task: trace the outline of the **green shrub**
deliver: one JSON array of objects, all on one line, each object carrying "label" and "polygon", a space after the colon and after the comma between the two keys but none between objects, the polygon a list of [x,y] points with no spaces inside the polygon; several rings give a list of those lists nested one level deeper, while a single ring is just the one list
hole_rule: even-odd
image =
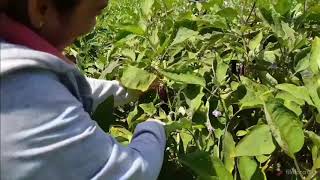
[{"label": "green shrub", "polygon": [[[160,179],[246,179],[301,178],[310,179],[319,177],[320,159],[320,6],[319,0],[226,0],[189,1],[185,0],[126,0],[124,1],[111,1],[109,8],[98,19],[98,24],[94,31],[79,40],[67,50],[71,54],[77,56],[79,68],[89,76],[104,79],[118,79],[129,89],[145,91],[139,101],[115,110],[116,118],[111,129],[108,125],[103,128],[124,143],[128,143],[135,125],[152,116],[165,121],[168,137],[166,157]],[[159,85],[157,91],[146,91],[151,84]]]}]

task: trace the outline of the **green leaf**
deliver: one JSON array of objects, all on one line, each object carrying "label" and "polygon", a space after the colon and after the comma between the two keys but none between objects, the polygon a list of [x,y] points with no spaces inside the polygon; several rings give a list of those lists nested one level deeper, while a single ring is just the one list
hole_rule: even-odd
[{"label": "green leaf", "polygon": [[142,11],[142,13],[146,16],[150,16],[152,13],[152,7],[154,3],[154,0],[143,0],[142,3],[141,7]]},{"label": "green leaf", "polygon": [[123,25],[118,27],[120,28],[119,29],[123,31],[131,32],[131,33],[143,36],[145,33],[145,31],[141,26],[137,25]]},{"label": "green leaf", "polygon": [[248,131],[244,130],[239,130],[236,134],[236,136],[240,137],[244,136],[248,134]]},{"label": "green leaf", "polygon": [[183,143],[183,146],[184,152],[187,152],[187,148],[189,144],[193,139],[193,137],[190,133],[185,131],[181,131],[180,133],[180,137]]},{"label": "green leaf", "polygon": [[319,72],[320,66],[320,38],[318,37],[316,37],[312,44],[311,54],[310,61],[310,67],[311,69],[315,74]]},{"label": "green leaf", "polygon": [[136,56],[135,52],[131,49],[123,49],[121,52],[123,56],[130,58],[133,62],[134,60],[135,62]]},{"label": "green leaf", "polygon": [[143,92],[148,90],[150,86],[154,81],[156,78],[157,77],[153,74],[149,73],[146,71],[133,66],[129,66],[124,69],[123,74],[120,80],[123,85],[128,88],[131,89],[143,91]]},{"label": "green leaf", "polygon": [[146,113],[150,116],[154,115],[157,111],[157,110],[152,102],[151,103],[143,104],[138,105],[144,110],[145,114]]},{"label": "green leaf", "polygon": [[318,146],[320,149],[320,136],[311,131],[305,131],[308,136],[312,141],[314,145]]},{"label": "green leaf", "polygon": [[227,131],[224,136],[223,143],[223,158],[226,169],[227,169],[231,174],[234,168],[235,162],[234,158],[235,154],[235,143],[231,134]]},{"label": "green leaf", "polygon": [[249,46],[250,50],[255,51],[253,50],[259,49],[261,42],[263,38],[263,33],[261,32],[249,42]]},{"label": "green leaf", "polygon": [[308,11],[306,19],[309,21],[318,23],[320,22],[319,17],[320,19],[320,6],[319,4],[314,6],[313,6],[308,9]]},{"label": "green leaf", "polygon": [[119,66],[120,66],[119,62],[117,61],[111,61],[108,65],[102,72],[99,78],[100,79],[104,79],[107,77],[105,76],[113,72],[113,70]]},{"label": "green leaf", "polygon": [[184,118],[179,121],[176,121],[166,124],[165,128],[167,133],[167,134],[171,134],[170,133],[178,130],[187,129],[191,129],[192,126],[192,122],[189,120]]},{"label": "green leaf", "polygon": [[275,147],[269,127],[266,125],[260,125],[258,126],[257,126],[251,131],[243,138],[239,142],[236,147],[235,155],[238,156],[255,156],[267,154],[271,154],[275,149]]},{"label": "green leaf", "polygon": [[314,105],[318,110],[319,113],[320,111],[320,73],[319,75],[315,75],[314,77],[304,79],[305,87],[307,88],[308,92],[308,93],[312,99],[314,103]]},{"label": "green leaf", "polygon": [[211,179],[214,177],[218,178],[220,180],[232,180],[233,178],[231,174],[226,170],[224,165],[221,161],[221,160],[208,154],[209,153],[198,151],[200,152],[196,152],[189,154],[187,154],[186,157],[180,159],[180,160],[183,164],[187,166],[200,176],[203,179]]},{"label": "green leaf", "polygon": [[188,104],[189,108],[189,110],[192,114],[197,111],[200,107],[202,103],[202,99],[205,94],[201,91],[203,91],[203,88],[199,86],[193,85],[188,85],[184,90],[185,100],[186,98],[186,103]]},{"label": "green leaf", "polygon": [[269,89],[265,85],[256,83],[248,78],[244,77],[241,77],[241,81],[244,86],[245,86],[247,91],[245,97],[240,100],[241,109],[248,109],[262,107],[264,102],[262,99],[262,98]]},{"label": "green leaf", "polygon": [[284,91],[281,91],[277,93],[276,98],[282,99],[282,100],[286,101],[293,102],[301,106],[305,104],[305,101],[304,100],[293,95],[288,92]]},{"label": "green leaf", "polygon": [[181,43],[192,38],[194,38],[198,36],[199,32],[195,31],[192,30],[184,27],[183,27],[179,29],[176,36],[174,40],[171,44],[171,46]]},{"label": "green leaf", "polygon": [[280,84],[276,86],[276,88],[289,93],[294,96],[303,100],[307,102],[308,104],[313,105],[313,103],[309,95],[307,88],[303,86],[297,86],[293,84],[283,83],[285,84]]},{"label": "green leaf", "polygon": [[150,38],[149,38],[151,43],[154,47],[158,47],[160,42],[160,40],[158,34],[158,29],[156,29],[152,31],[152,34]]},{"label": "green leaf", "polygon": [[276,11],[282,15],[286,14],[291,8],[292,4],[292,0],[278,0],[274,7],[275,7]]},{"label": "green leaf", "polygon": [[236,10],[232,8],[228,7],[229,8],[225,8],[217,12],[217,14],[223,17],[227,18],[232,19],[236,18],[238,14]]},{"label": "green leaf", "polygon": [[131,127],[132,126],[132,122],[134,122],[138,117],[139,119],[139,114],[137,106],[136,106],[134,110],[129,113],[127,120],[128,125]]},{"label": "green leaf", "polygon": [[309,138],[310,138],[313,143],[312,150],[311,148],[312,154],[313,164],[315,168],[315,169],[319,169],[320,167],[320,136],[311,131],[307,131],[304,133],[306,133]]},{"label": "green leaf", "polygon": [[263,155],[258,155],[260,156],[256,156],[257,161],[261,163],[261,164],[264,163],[269,159],[270,159],[271,155],[267,156]]},{"label": "green leaf", "polygon": [[302,110],[300,106],[301,105],[299,105],[296,103],[291,101],[285,100],[284,102],[284,106],[288,108],[288,109],[292,111],[298,116],[300,116],[302,114]]},{"label": "green leaf", "polygon": [[316,122],[320,124],[320,115],[319,113],[316,117]]},{"label": "green leaf", "polygon": [[170,79],[177,82],[188,84],[194,84],[199,85],[203,87],[204,87],[206,86],[206,82],[204,78],[202,77],[200,77],[194,74],[179,74],[167,72],[160,70],[159,72],[163,75],[169,79]]},{"label": "green leaf", "polygon": [[217,82],[221,85],[224,84],[225,81],[227,76],[227,72],[229,68],[229,64],[224,63],[226,62],[221,61],[219,63],[218,61],[216,72],[216,78]]},{"label": "green leaf", "polygon": [[276,55],[274,51],[265,51],[263,55],[264,60],[271,63],[275,63],[276,61]]},{"label": "green leaf", "polygon": [[306,58],[301,59],[296,66],[295,69],[296,72],[300,72],[305,70],[309,68],[310,66],[310,62],[308,57],[304,57]]},{"label": "green leaf", "polygon": [[120,142],[125,142],[123,143],[127,144],[126,141],[129,142],[131,141],[133,134],[129,131],[126,129],[122,127],[120,127],[114,126],[110,128],[110,132],[108,132]]},{"label": "green leaf", "polygon": [[288,109],[280,102],[274,99],[265,102],[264,108],[266,119],[271,130],[273,136],[276,140],[279,145],[290,157],[294,158],[294,153],[298,152],[303,147],[304,143],[304,134],[302,129],[302,125],[297,116],[293,112]]},{"label": "green leaf", "polygon": [[277,80],[270,74],[266,71],[260,71],[259,73],[258,71],[258,76],[261,82],[262,83],[266,85],[274,86],[274,85],[278,84]]},{"label": "green leaf", "polygon": [[272,14],[269,10],[268,5],[269,7],[270,3],[269,1],[266,5],[264,1],[266,0],[258,0],[259,8],[261,15],[263,19],[266,24],[272,25],[274,22],[272,15]]},{"label": "green leaf", "polygon": [[240,157],[239,160],[238,167],[241,179],[242,180],[261,180],[265,179],[264,176],[264,175],[259,167],[257,162],[251,157],[243,156],[245,157]]}]

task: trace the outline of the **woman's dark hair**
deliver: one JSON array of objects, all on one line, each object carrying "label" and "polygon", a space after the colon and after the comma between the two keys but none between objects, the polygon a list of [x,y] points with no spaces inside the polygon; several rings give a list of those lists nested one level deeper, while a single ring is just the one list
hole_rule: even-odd
[{"label": "woman's dark hair", "polygon": [[[7,15],[16,20],[28,26],[30,26],[31,25],[29,20],[28,11],[28,0],[8,0],[6,4],[6,7],[3,8],[3,10]],[[81,0],[51,0],[55,6],[55,7],[62,15],[66,15],[72,11],[80,1]]]}]

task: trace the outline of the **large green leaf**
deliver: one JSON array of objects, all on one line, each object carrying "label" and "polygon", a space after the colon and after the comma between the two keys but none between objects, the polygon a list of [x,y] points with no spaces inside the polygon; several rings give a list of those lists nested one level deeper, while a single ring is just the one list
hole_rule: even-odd
[{"label": "large green leaf", "polygon": [[262,172],[258,165],[258,164],[252,157],[244,156],[245,157],[240,157],[239,160],[238,167],[241,179],[242,180],[261,180],[266,179],[265,175]]},{"label": "large green leaf", "polygon": [[320,167],[320,136],[311,131],[306,131],[306,133],[313,143],[312,150],[311,148],[312,154],[313,164],[315,168],[315,169],[319,169]]},{"label": "large green leaf", "polygon": [[136,24],[134,25],[125,25],[119,26],[119,28],[120,30],[130,32],[134,34],[141,35],[141,36],[145,34],[145,29],[144,29],[140,26]]},{"label": "large green leaf", "polygon": [[259,49],[261,42],[263,38],[263,33],[261,32],[253,38],[249,43],[249,46],[250,50],[255,51],[253,50]]},{"label": "large green leaf", "polygon": [[139,113],[137,105],[134,110],[130,112],[127,119],[127,124],[128,122],[129,127],[131,127],[133,122],[138,118],[139,118]]},{"label": "large green leaf", "polygon": [[171,46],[181,43],[189,39],[194,38],[198,36],[199,32],[195,31],[192,30],[184,27],[183,27],[179,29],[176,36],[174,40],[171,44]]},{"label": "large green leaf", "polygon": [[302,125],[295,113],[286,108],[280,101],[273,99],[267,101],[264,105],[264,109],[267,121],[271,130],[273,137],[275,138],[279,145],[289,156],[293,158],[295,153],[299,151],[303,147],[304,143],[304,134],[302,129]]},{"label": "large green leaf", "polygon": [[302,107],[305,103],[305,101],[304,100],[293,95],[288,92],[284,91],[281,91],[277,93],[276,98],[281,99],[284,101],[284,105],[289,109],[294,112],[299,116],[302,112],[302,110],[301,105]]},{"label": "large green leaf", "polygon": [[142,13],[147,16],[150,16],[152,12],[152,7],[154,3],[154,0],[142,0],[142,6],[141,4]]},{"label": "large green leaf", "polygon": [[190,74],[179,74],[168,72],[163,71],[159,71],[160,73],[169,79],[170,79],[177,82],[188,84],[194,84],[199,85],[203,87],[207,86],[206,85],[206,82],[204,78],[202,77],[200,77],[194,74],[188,73]]},{"label": "large green leaf", "polygon": [[276,4],[274,6],[277,12],[281,14],[282,15],[283,15],[288,12],[291,8],[292,4],[292,0],[277,0]]},{"label": "large green leaf", "polygon": [[309,66],[310,68],[310,62],[308,57],[304,57],[306,58],[301,59],[296,66],[295,69],[296,72],[300,72],[307,69]]},{"label": "large green leaf", "polygon": [[229,8],[225,8],[221,10],[218,12],[216,13],[219,15],[226,18],[231,19],[236,18],[238,14],[236,10],[232,8],[228,7]]},{"label": "large green leaf", "polygon": [[320,66],[320,38],[318,37],[316,37],[312,44],[312,47],[310,61],[310,67],[311,69],[315,74],[319,72]]},{"label": "large green leaf", "polygon": [[301,106],[296,103],[291,101],[285,100],[284,102],[284,106],[288,108],[288,109],[292,111],[298,116],[300,116],[302,114],[302,110]]},{"label": "large green leaf", "polygon": [[178,130],[187,129],[191,129],[192,125],[192,121],[184,118],[179,121],[174,121],[170,123],[166,124],[165,128],[168,135],[169,133],[170,135],[170,133]]},{"label": "large green leaf", "polygon": [[275,144],[274,146],[272,135],[268,126],[269,125],[260,125],[258,126],[257,126],[238,143],[236,147],[235,154],[237,156],[255,156],[267,154],[271,154],[275,149]]},{"label": "large green leaf", "polygon": [[234,158],[235,154],[235,143],[233,139],[232,134],[227,131],[224,136],[223,143],[223,158],[226,169],[227,169],[231,174],[234,168],[235,162]]},{"label": "large green leaf", "polygon": [[138,90],[143,91],[147,91],[156,78],[157,77],[153,74],[149,73],[146,71],[133,66],[129,66],[124,69],[123,74],[120,81],[126,87],[130,89]]},{"label": "large green leaf", "polygon": [[180,159],[180,161],[191,169],[196,173],[203,179],[208,179],[206,180],[217,178],[220,180],[232,180],[233,178],[231,174],[226,170],[224,165],[221,160],[213,156],[208,153],[199,151],[200,152],[196,152],[189,154],[187,154],[186,157]]},{"label": "large green leaf", "polygon": [[151,103],[143,104],[138,105],[143,109],[143,111],[149,115],[150,116],[154,115],[157,111],[157,110],[152,102]]},{"label": "large green leaf", "polygon": [[122,127],[120,127],[114,126],[110,128],[110,132],[108,132],[120,142],[127,145],[131,140],[133,135],[131,132],[126,129]]},{"label": "large green leaf", "polygon": [[245,85],[247,91],[245,96],[240,101],[241,109],[249,109],[253,108],[262,107],[263,105],[263,100],[262,98],[269,89],[265,85],[256,83],[248,78],[244,77],[241,77],[241,81],[243,85]]},{"label": "large green leaf", "polygon": [[301,99],[307,102],[308,104],[313,105],[313,103],[309,95],[307,88],[303,86],[297,86],[293,84],[283,83],[285,84],[280,84],[276,86],[276,88],[289,93],[297,98]]},{"label": "large green leaf", "polygon": [[305,101],[302,99],[297,97],[290,93],[286,91],[281,91],[277,93],[276,98],[283,99],[285,101],[289,101],[294,102],[299,105],[301,106],[305,104]]},{"label": "large green leaf", "polygon": [[193,137],[189,132],[185,131],[181,131],[179,134],[181,139],[183,143],[183,146],[184,152],[187,152],[187,148],[189,144],[193,139]]},{"label": "large green leaf", "polygon": [[305,86],[307,89],[309,93],[315,106],[318,110],[320,113],[320,73],[319,75],[312,76],[314,77],[304,79]]},{"label": "large green leaf", "polygon": [[308,11],[306,19],[309,21],[315,22],[318,23],[320,22],[320,4],[310,7],[310,9]]},{"label": "large green leaf", "polygon": [[221,60],[222,61],[218,62],[216,72],[216,78],[217,82],[221,85],[225,82],[227,76],[227,72],[229,68],[229,64],[226,63]]},{"label": "large green leaf", "polygon": [[191,113],[192,114],[197,111],[200,107],[202,103],[202,99],[205,94],[201,91],[203,91],[203,88],[199,86],[193,85],[188,85],[184,90],[185,100],[186,98],[186,103],[188,104],[189,108],[189,110]]}]

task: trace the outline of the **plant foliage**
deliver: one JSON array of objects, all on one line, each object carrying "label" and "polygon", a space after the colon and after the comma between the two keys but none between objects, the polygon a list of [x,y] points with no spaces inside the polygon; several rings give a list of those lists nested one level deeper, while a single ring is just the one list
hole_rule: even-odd
[{"label": "plant foliage", "polygon": [[[168,138],[166,157],[160,179],[170,178],[187,179],[272,179],[277,176],[280,178],[319,179],[320,156],[320,4],[318,0],[192,0],[127,0],[117,1],[113,0],[104,14],[99,17],[97,27],[88,35],[78,40],[68,49],[68,53],[77,57],[79,68],[88,76],[104,79],[118,79],[126,88],[145,92],[138,102],[118,108],[114,112],[117,118],[112,122],[113,126],[102,127],[126,145],[130,141],[131,133],[138,122],[142,122],[151,117],[159,119],[167,123],[166,127]],[[157,91],[147,90],[156,84]]]}]

